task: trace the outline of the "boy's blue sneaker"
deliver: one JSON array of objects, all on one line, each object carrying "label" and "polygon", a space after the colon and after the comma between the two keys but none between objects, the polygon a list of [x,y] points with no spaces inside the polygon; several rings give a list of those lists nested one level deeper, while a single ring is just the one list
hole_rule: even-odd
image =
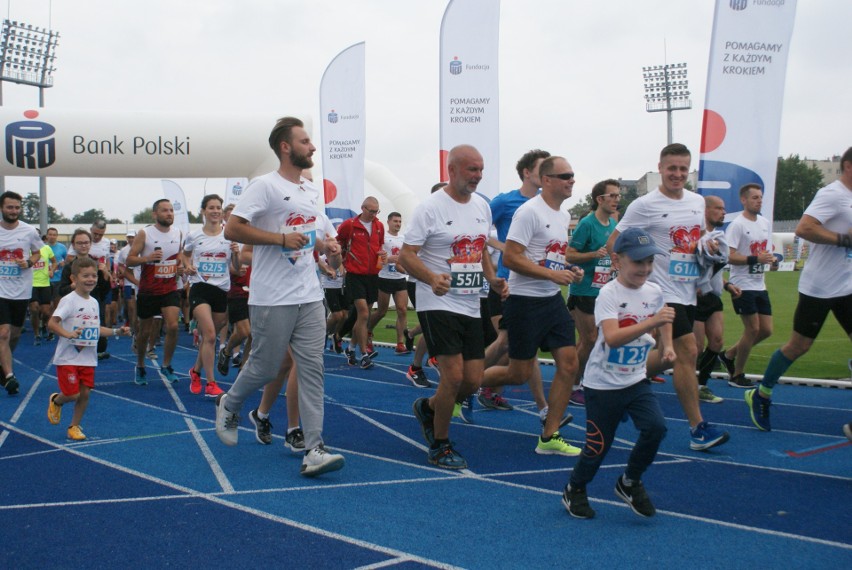
[{"label": "boy's blue sneaker", "polygon": [[728,432],[724,432],[717,429],[704,420],[691,430],[690,448],[693,450],[706,450],[724,443],[728,441],[729,437]]},{"label": "boy's blue sneaker", "polygon": [[138,385],[148,385],[147,379],[147,375],[145,367],[136,367],[135,374],[134,383]]},{"label": "boy's blue sneaker", "polygon": [[762,431],[771,431],[770,418],[770,413],[771,399],[762,397],[757,393],[757,389],[753,389],[745,392],[745,400],[749,408],[750,414],[752,421],[757,428]]},{"label": "boy's blue sneaker", "polygon": [[166,379],[168,381],[173,384],[178,382],[178,378],[175,373],[171,365],[167,366],[164,366],[160,368],[162,374]]},{"label": "boy's blue sneaker", "polygon": [[437,449],[430,448],[428,452],[428,458],[429,462],[441,468],[457,470],[467,468],[467,463],[465,459],[453,449],[451,441],[440,445]]}]

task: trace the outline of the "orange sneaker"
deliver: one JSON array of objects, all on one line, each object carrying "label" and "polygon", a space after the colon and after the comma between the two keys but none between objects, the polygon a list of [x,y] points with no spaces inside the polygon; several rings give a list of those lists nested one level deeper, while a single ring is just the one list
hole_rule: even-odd
[{"label": "orange sneaker", "polygon": [[80,426],[76,425],[70,425],[67,431],[67,438],[72,440],[79,441],[85,440],[86,438],[85,434],[81,430]]},{"label": "orange sneaker", "polygon": [[215,397],[225,392],[222,389],[218,387],[217,383],[214,381],[207,381],[205,389],[205,397]]},{"label": "orange sneaker", "polygon": [[49,404],[47,412],[47,416],[50,423],[54,425],[59,424],[61,417],[61,406],[54,403],[53,399],[60,394],[54,393],[50,395]]},{"label": "orange sneaker", "polygon": [[200,394],[202,390],[200,374],[193,368],[190,368],[188,373],[191,381],[190,384],[190,392],[193,394]]}]

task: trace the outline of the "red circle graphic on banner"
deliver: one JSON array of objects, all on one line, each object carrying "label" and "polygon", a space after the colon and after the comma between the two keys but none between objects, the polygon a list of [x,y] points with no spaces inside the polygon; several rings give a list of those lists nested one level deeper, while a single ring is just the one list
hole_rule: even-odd
[{"label": "red circle graphic on banner", "polygon": [[38,117],[39,115],[38,111],[34,110],[28,110],[23,113],[26,118],[30,119],[34,119]]},{"label": "red circle graphic on banner", "polygon": [[329,204],[335,200],[337,196],[337,188],[335,184],[331,181],[325,178],[323,181],[325,204]]},{"label": "red circle graphic on banner", "polygon": [[722,116],[714,111],[705,108],[704,112],[701,147],[701,152],[706,153],[714,151],[721,145],[725,138],[726,134],[726,125]]}]

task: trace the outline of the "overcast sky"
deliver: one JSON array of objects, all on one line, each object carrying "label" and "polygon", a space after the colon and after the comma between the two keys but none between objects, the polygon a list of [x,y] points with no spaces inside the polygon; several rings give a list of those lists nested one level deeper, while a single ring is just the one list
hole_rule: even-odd
[{"label": "overcast sky", "polygon": [[[269,113],[270,123],[285,114],[318,116],[318,85],[325,67],[338,52],[359,41],[366,41],[367,91],[367,158],[386,166],[415,192],[425,194],[438,177],[438,35],[446,1],[434,0],[53,0],[49,16],[49,0],[6,0],[2,16],[61,32],[54,87],[46,91],[46,106],[70,109],[209,111],[212,121],[234,109]],[[513,164],[529,148],[542,148],[566,157],[578,175],[571,204],[589,192],[595,182],[608,177],[634,179],[655,168],[659,150],[666,142],[666,113],[645,113],[642,66],[687,62],[693,109],[674,113],[674,137],[698,154],[714,2],[710,0],[502,0],[499,58],[501,164],[486,164],[485,176],[500,176],[500,187],[507,190],[519,186]],[[852,0],[799,0],[790,51],[779,154],[821,159],[841,153],[852,144],[852,61]],[[127,220],[161,195],[160,176],[152,171],[150,180],[48,179],[48,202],[68,217],[92,207],[102,208],[109,216]],[[22,109],[38,106],[37,89],[3,82],[3,105]],[[224,180],[181,180],[191,210],[197,211],[204,191],[224,192]],[[37,179],[7,178],[6,187],[23,193],[38,190]]]}]

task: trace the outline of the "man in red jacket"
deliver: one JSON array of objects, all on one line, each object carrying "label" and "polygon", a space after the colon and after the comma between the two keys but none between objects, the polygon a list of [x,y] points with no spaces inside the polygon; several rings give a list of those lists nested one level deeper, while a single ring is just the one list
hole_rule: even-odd
[{"label": "man in red jacket", "polygon": [[[368,338],[367,325],[371,307],[376,302],[378,294],[378,274],[387,256],[382,247],[384,243],[384,227],[377,217],[379,213],[379,203],[375,197],[366,197],[362,204],[361,214],[341,223],[337,230],[337,238],[343,251],[343,263],[346,271],[344,289],[347,300],[354,305],[357,317],[352,333],[352,341],[347,352],[349,365],[359,365],[363,370],[372,367],[372,360],[378,354],[372,348]],[[353,346],[359,346],[361,353],[360,362],[356,360]]]}]

